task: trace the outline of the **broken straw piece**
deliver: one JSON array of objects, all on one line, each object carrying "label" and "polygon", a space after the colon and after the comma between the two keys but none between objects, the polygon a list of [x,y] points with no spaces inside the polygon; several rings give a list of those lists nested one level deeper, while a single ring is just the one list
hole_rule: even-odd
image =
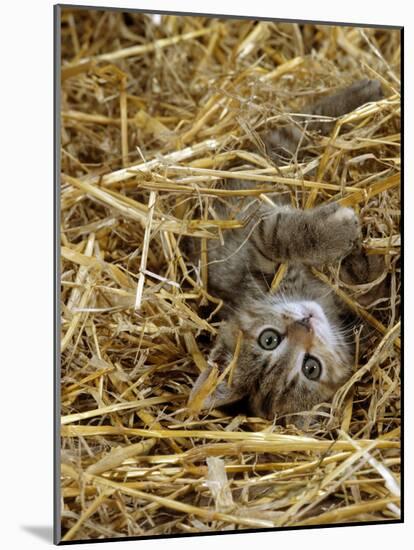
[{"label": "broken straw piece", "polygon": [[207,460],[208,472],[206,484],[210,491],[215,502],[215,507],[217,511],[223,512],[231,510],[234,506],[233,498],[225,469],[225,464],[223,460],[217,457],[208,457]]}]

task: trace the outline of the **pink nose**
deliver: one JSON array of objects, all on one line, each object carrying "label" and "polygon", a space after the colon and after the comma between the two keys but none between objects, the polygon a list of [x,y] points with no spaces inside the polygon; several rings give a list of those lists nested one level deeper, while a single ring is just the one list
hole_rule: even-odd
[{"label": "pink nose", "polygon": [[302,319],[295,321],[289,325],[288,330],[288,335],[291,340],[308,348],[311,344],[313,339],[313,329],[310,320],[310,316]]},{"label": "pink nose", "polygon": [[309,316],[299,320],[298,320],[293,323],[299,327],[303,327],[305,329],[310,332],[312,331],[312,328],[310,320],[311,319],[311,315],[309,315]]}]

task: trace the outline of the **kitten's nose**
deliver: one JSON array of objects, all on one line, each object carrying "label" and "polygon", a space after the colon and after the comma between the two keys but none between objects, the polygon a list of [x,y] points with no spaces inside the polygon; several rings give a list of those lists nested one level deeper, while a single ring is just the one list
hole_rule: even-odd
[{"label": "kitten's nose", "polygon": [[314,333],[313,329],[311,325],[310,316],[292,322],[288,328],[288,334],[290,341],[308,347],[312,344]]}]

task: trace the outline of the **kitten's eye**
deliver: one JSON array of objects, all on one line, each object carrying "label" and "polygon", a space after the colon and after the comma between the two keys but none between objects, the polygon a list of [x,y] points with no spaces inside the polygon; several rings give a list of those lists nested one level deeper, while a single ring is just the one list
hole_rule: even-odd
[{"label": "kitten's eye", "polygon": [[261,347],[266,350],[273,350],[280,344],[281,338],[280,334],[276,330],[272,329],[266,329],[259,335],[258,342]]},{"label": "kitten's eye", "polygon": [[316,358],[310,355],[306,355],[304,359],[302,367],[302,371],[306,378],[310,380],[318,380],[321,374],[322,368],[320,361]]}]

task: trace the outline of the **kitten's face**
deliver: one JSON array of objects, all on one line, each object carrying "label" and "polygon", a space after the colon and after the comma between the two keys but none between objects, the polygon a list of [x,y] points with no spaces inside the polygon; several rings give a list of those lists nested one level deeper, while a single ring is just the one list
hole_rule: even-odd
[{"label": "kitten's face", "polygon": [[308,410],[317,403],[328,401],[349,376],[352,363],[352,348],[346,343],[339,326],[330,321],[320,305],[312,301],[284,301],[274,298],[251,303],[249,308],[235,315],[224,327],[218,344],[212,353],[211,359],[220,363],[228,361],[235,348],[238,332],[242,331],[242,344],[237,365],[234,372],[232,388],[241,395],[248,395],[252,414],[271,419],[278,415]]}]

